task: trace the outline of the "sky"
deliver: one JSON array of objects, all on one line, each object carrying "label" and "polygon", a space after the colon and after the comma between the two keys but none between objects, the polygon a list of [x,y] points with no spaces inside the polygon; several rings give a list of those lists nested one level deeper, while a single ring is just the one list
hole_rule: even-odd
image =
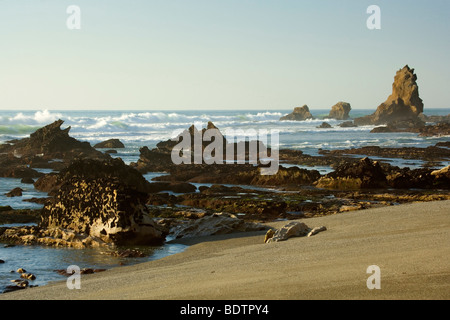
[{"label": "sky", "polygon": [[[47,110],[83,109],[178,110],[225,110],[230,109],[285,110],[306,104],[312,109],[327,109],[339,101],[349,102],[353,109],[374,109],[390,95],[395,72],[407,64],[417,73],[420,95],[426,108],[450,108],[450,18],[450,0],[423,1],[419,0],[315,0],[121,0],[0,0],[0,110],[26,109]],[[367,26],[369,5],[379,5],[381,29],[370,30]],[[71,4],[80,8],[80,29],[69,29],[66,21],[74,16],[66,11]]]}]

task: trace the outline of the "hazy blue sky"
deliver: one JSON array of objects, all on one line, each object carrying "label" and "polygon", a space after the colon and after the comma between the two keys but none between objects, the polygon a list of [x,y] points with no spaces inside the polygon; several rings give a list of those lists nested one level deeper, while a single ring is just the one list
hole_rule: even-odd
[{"label": "hazy blue sky", "polygon": [[[0,0],[0,109],[262,109],[288,109],[306,104],[311,108],[329,108],[338,101],[349,101],[354,109],[375,108],[390,94],[395,72],[406,64],[414,68],[418,76],[419,91],[426,108],[450,107],[450,0],[418,1],[310,0],[130,0]],[[366,27],[367,7],[376,3],[381,9],[381,30],[370,30]],[[68,5],[78,5],[81,10],[81,30],[69,30],[66,26]]]}]

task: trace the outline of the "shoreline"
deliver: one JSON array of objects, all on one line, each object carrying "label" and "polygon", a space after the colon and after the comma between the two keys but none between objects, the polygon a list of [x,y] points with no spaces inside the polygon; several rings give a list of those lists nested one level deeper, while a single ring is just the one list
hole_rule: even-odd
[{"label": "shoreline", "polygon": [[[348,212],[328,216],[299,219],[310,227],[326,226],[328,230],[309,238],[303,237],[275,243],[264,243],[265,232],[255,232],[177,240],[173,242],[190,245],[182,252],[152,261],[112,269],[96,274],[81,277],[81,290],[68,290],[64,281],[0,295],[0,300],[34,299],[123,300],[145,299],[150,300],[214,300],[218,299],[231,300],[246,299],[250,300],[355,299],[450,299],[450,293],[450,231],[450,200],[407,204]],[[369,265],[379,265],[381,272],[381,290],[368,290],[366,283],[369,276],[366,272]],[[267,222],[268,226],[278,228],[284,225],[287,221]]]}]

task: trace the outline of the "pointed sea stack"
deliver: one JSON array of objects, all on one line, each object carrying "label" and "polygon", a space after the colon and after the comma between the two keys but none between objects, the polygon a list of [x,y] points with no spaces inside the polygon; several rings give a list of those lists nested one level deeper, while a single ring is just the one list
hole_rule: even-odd
[{"label": "pointed sea stack", "polygon": [[375,125],[388,124],[392,122],[407,121],[416,121],[418,117],[423,111],[424,107],[422,99],[419,96],[419,92],[417,82],[417,77],[413,69],[407,65],[396,73],[392,87],[392,93],[385,102],[381,104],[373,114],[364,117],[356,118],[354,121],[356,125]]}]

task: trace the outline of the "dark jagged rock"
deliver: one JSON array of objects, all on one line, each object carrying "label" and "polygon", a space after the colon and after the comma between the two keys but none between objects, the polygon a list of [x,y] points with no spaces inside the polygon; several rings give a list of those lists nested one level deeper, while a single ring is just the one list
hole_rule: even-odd
[{"label": "dark jagged rock", "polygon": [[91,147],[91,145],[87,142],[81,142],[69,136],[70,127],[61,130],[61,127],[64,122],[63,120],[58,120],[53,123],[42,128],[31,134],[29,138],[25,138],[17,141],[8,147],[8,152],[13,152],[23,157],[41,155],[55,159],[72,159],[76,157],[87,157],[101,159],[106,159],[105,155]]},{"label": "dark jagged rock", "polygon": [[[189,129],[185,130],[174,139],[159,142],[155,148],[151,150],[147,147],[140,148],[140,159],[135,163],[131,163],[130,165],[143,173],[150,172],[169,172],[173,170],[177,170],[178,165],[174,164],[172,160],[172,153],[175,146],[182,142],[185,137],[190,140],[190,150],[191,152],[190,165],[194,166],[206,163],[203,154],[206,148],[211,144],[216,142],[215,139],[221,139],[220,143],[216,144],[218,149],[222,145],[222,150],[218,150],[214,149],[211,156],[215,156],[216,151],[222,151],[223,159],[226,157],[228,149],[234,150],[234,160],[237,160],[237,154],[244,149],[243,159],[249,160],[249,152],[251,144],[255,145],[257,154],[264,152],[269,155],[270,151],[261,141],[254,140],[250,141],[228,142],[221,132],[212,122],[208,122],[207,127],[199,131],[193,124]],[[194,155],[196,148],[194,144],[197,136],[201,141],[201,145],[198,149],[201,153],[202,157],[201,161],[197,161]],[[204,136],[208,129],[217,130],[212,141],[205,141]]]},{"label": "dark jagged rock", "polygon": [[440,123],[433,125],[429,125],[422,127],[419,131],[419,136],[427,137],[434,136],[449,136],[450,134],[450,122],[442,122],[444,123]]},{"label": "dark jagged rock", "polygon": [[419,118],[423,121],[429,123],[436,123],[434,124],[443,123],[450,123],[450,114],[446,115],[432,115],[428,116],[422,113],[422,114],[419,115]]},{"label": "dark jagged rock", "polygon": [[40,210],[36,210],[26,209],[15,210],[9,206],[4,207],[0,207],[0,224],[23,223],[35,223],[39,222],[40,216]]},{"label": "dark jagged rock", "polygon": [[338,102],[337,104],[332,107],[328,116],[328,118],[332,119],[341,120],[345,120],[349,119],[349,114],[351,110],[351,106],[349,103],[345,102]]},{"label": "dark jagged rock", "polygon": [[172,228],[171,233],[176,238],[183,238],[207,236],[213,235],[228,234],[236,232],[261,231],[267,228],[263,225],[255,223],[250,223],[238,218],[234,215],[225,213],[218,213],[185,223]]},{"label": "dark jagged rock", "polygon": [[27,177],[21,179],[21,183],[28,184],[34,184],[35,181],[31,178]]},{"label": "dark jagged rock", "polygon": [[250,165],[240,165],[224,164],[222,165],[180,165],[175,167],[170,171],[170,175],[162,176],[155,179],[162,181],[182,181],[200,183],[221,183],[243,185],[268,186],[312,185],[320,176],[320,172],[313,170],[301,169],[297,167],[286,168],[280,165],[278,172],[272,175],[261,175],[261,168]]},{"label": "dark jagged rock", "polygon": [[6,194],[7,197],[21,197],[23,193],[23,190],[21,188],[17,187],[18,188],[15,188]]},{"label": "dark jagged rock", "polygon": [[354,119],[354,123],[358,125],[378,125],[387,124],[393,121],[401,121],[413,119],[418,119],[419,114],[423,112],[424,105],[422,100],[419,96],[418,86],[416,81],[417,77],[413,70],[406,65],[406,66],[397,72],[392,87],[392,93],[385,102],[381,104],[373,114],[367,116]]},{"label": "dark jagged rock", "polygon": [[387,183],[386,177],[380,165],[377,161],[373,161],[366,157],[355,163],[351,163],[345,162],[337,167],[336,170],[322,177],[317,181],[316,186],[320,188],[340,189],[344,190],[372,188],[382,188],[386,187]]},{"label": "dark jagged rock", "polygon": [[401,120],[395,120],[390,122],[385,126],[377,127],[372,130],[371,133],[375,133],[398,132],[420,132],[421,129],[425,127],[425,123],[421,120],[418,118],[411,118],[413,119]]},{"label": "dark jagged rock", "polygon": [[355,125],[353,121],[346,121],[344,122],[340,124],[339,123],[339,127],[345,128],[352,127],[357,127],[357,125]]},{"label": "dark jagged rock", "polygon": [[92,148],[88,142],[81,142],[69,136],[70,127],[63,130],[60,128],[64,121],[58,120],[51,124],[39,129],[27,138],[11,141],[6,144],[0,145],[0,177],[28,178],[39,178],[45,175],[32,168],[48,168],[56,170],[60,170],[67,166],[73,160],[86,158],[102,160],[112,159],[110,156],[103,153]]},{"label": "dark jagged rock", "polygon": [[330,123],[324,122],[319,126],[316,127],[319,128],[324,129],[331,128],[333,127],[329,124]]},{"label": "dark jagged rock", "polygon": [[313,119],[313,117],[309,110],[308,106],[306,105],[303,106],[294,108],[293,112],[280,118],[281,121],[288,120],[302,121],[304,120]]},{"label": "dark jagged rock", "polygon": [[71,165],[64,169],[59,174],[54,173],[48,174],[37,180],[34,185],[37,190],[45,192],[51,192],[59,189],[62,185],[66,181],[73,177],[77,177],[82,179],[115,178],[119,179],[123,183],[130,186],[139,192],[148,193],[152,190],[149,182],[135,169],[126,165],[120,158],[102,161],[89,159],[81,160],[77,160],[71,163]]},{"label": "dark jagged rock", "polygon": [[430,146],[426,148],[410,147],[402,147],[396,148],[373,146],[367,146],[365,147],[348,149],[324,150],[319,151],[319,153],[328,156],[357,155],[369,156],[373,157],[392,158],[415,159],[430,161],[446,161],[450,160],[450,150],[448,149],[437,146]]},{"label": "dark jagged rock", "polygon": [[110,139],[108,140],[103,142],[97,143],[99,144],[94,145],[94,148],[105,148],[109,149],[120,148],[125,148],[125,145],[118,139]]},{"label": "dark jagged rock", "polygon": [[397,168],[391,169],[391,172],[387,175],[387,179],[389,186],[394,188],[401,189],[409,189],[413,188],[418,189],[450,189],[450,181],[449,166],[439,170],[434,170],[426,168],[414,169],[412,170],[408,168]]}]

